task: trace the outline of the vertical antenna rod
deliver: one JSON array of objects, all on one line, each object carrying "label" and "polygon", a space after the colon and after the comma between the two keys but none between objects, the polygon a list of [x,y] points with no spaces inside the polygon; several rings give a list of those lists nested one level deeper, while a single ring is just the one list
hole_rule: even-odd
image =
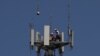
[{"label": "vertical antenna rod", "polygon": [[70,47],[73,48],[73,32],[71,22],[71,15],[70,17],[71,13],[71,0],[68,0],[68,35],[69,39]]},{"label": "vertical antenna rod", "polygon": [[71,4],[71,0],[68,0],[68,29],[71,28],[71,21],[70,23],[71,19],[70,13],[72,12],[70,12],[71,8],[70,6]]},{"label": "vertical antenna rod", "polygon": [[39,0],[37,0],[37,5],[36,12],[37,10],[37,15],[40,15],[39,4]]},{"label": "vertical antenna rod", "polygon": [[68,10],[68,22],[67,20],[68,24],[68,36],[70,40],[71,29],[72,31],[71,26],[71,19],[70,12],[71,14],[70,9],[70,4],[71,0],[68,0],[68,6],[67,4]]}]

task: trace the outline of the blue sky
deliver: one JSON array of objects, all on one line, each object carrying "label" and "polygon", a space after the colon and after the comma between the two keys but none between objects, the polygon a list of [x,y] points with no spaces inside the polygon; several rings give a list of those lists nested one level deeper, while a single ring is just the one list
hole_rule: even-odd
[{"label": "blue sky", "polygon": [[[49,20],[51,21],[52,28],[59,27],[61,31],[67,32],[67,0],[41,0],[40,2],[40,6],[41,14],[38,18],[36,15],[36,9],[35,11],[36,5],[36,0],[0,0],[0,56],[29,56],[29,34],[28,29],[29,31],[28,23],[31,22],[35,24],[36,31],[40,31],[41,33],[42,34],[44,24],[48,24]],[[69,47],[65,47],[65,49],[64,56],[99,56],[100,54],[100,18],[100,5],[99,0],[72,0],[71,9],[71,19],[74,31],[75,31],[75,38],[74,42],[75,42],[74,47],[73,51],[72,49],[71,51]],[[35,51],[32,51],[32,55],[35,56]],[[50,16],[52,16],[51,18],[50,20]],[[65,39],[66,40],[67,40],[66,36]]]}]

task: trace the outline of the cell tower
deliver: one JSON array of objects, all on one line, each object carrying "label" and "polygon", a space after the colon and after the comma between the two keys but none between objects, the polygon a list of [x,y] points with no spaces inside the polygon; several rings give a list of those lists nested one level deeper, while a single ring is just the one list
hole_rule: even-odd
[{"label": "cell tower", "polygon": [[[48,24],[49,25],[44,25],[44,33],[43,31],[44,35],[43,36],[39,34],[41,33],[35,31],[34,26],[31,24],[29,24],[30,28],[30,44],[31,50],[34,50],[35,47],[37,55],[38,56],[40,56],[40,52],[42,52],[39,50],[43,50],[44,51],[44,55],[42,56],[56,56],[55,51],[55,49],[58,49],[59,53],[59,56],[63,56],[64,48],[64,46],[70,46],[70,48],[73,48],[73,33],[74,35],[70,21],[70,0],[68,0],[68,18],[66,19],[68,19],[67,23],[68,21],[68,27],[67,25],[68,31],[67,29],[68,33],[67,31],[68,34],[63,33],[65,32],[61,32],[57,29],[54,30],[54,33],[51,33],[50,27],[52,27]],[[39,4],[39,0],[37,0],[37,6],[36,11],[37,11],[36,15],[39,16],[40,15]],[[69,39],[68,41],[64,41],[65,35],[66,35],[70,38]],[[43,38],[43,40],[40,39]]]}]

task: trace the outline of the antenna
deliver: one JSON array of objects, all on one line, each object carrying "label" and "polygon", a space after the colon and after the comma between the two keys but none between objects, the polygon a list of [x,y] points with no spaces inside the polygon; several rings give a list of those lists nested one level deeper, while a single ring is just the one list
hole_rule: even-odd
[{"label": "antenna", "polygon": [[37,8],[36,9],[38,17],[40,15],[39,4],[39,0],[37,0]]},{"label": "antenna", "polygon": [[44,28],[44,45],[49,45],[49,39],[50,35],[49,37],[50,31],[50,26],[49,25],[45,25]]},{"label": "antenna", "polygon": [[[30,45],[32,50],[34,45],[36,48],[35,47],[37,54],[37,56],[40,56],[41,54],[41,50],[44,50],[44,56],[55,56],[56,53],[55,52],[56,48],[57,50],[58,48],[59,56],[63,56],[64,48],[64,46],[70,46],[70,48],[73,48],[73,32],[71,27],[71,23],[70,20],[71,22],[70,18],[71,20],[70,16],[71,18],[70,13],[70,8],[71,0],[68,0],[68,33],[69,41],[64,41],[64,36],[65,38],[64,33],[64,32],[59,31],[60,29],[58,26],[60,25],[55,26],[57,27],[54,31],[54,33],[50,33],[51,31],[50,32],[51,28],[50,29],[51,25],[51,16],[50,18],[47,22],[46,26],[45,24],[44,27],[44,32],[41,33],[44,33],[44,35],[40,35],[41,32],[38,32],[36,30],[36,33],[32,24],[29,24],[30,28]],[[39,0],[35,0],[37,1],[37,9],[36,7],[37,12],[37,16],[41,15],[40,14],[39,5]],[[31,54],[31,49],[30,52]]]},{"label": "antenna", "polygon": [[71,0],[68,0],[68,29],[71,28],[71,21],[70,23],[71,18],[70,13],[71,15],[70,8],[71,10],[70,3],[71,5]]},{"label": "antenna", "polygon": [[68,10],[68,17],[67,21],[68,25],[67,24],[68,30],[68,37],[71,38],[69,36],[71,31],[71,27],[70,20],[70,0],[68,0],[68,6],[67,4]]},{"label": "antenna", "polygon": [[[64,41],[64,32],[61,33],[62,41],[63,43]],[[64,52],[64,45],[62,48],[62,52]]]},{"label": "antenna", "polygon": [[[40,40],[40,33],[38,32],[36,32],[36,42],[39,42]],[[38,47],[34,48],[37,50],[35,51],[38,51]]]},{"label": "antenna", "polygon": [[69,38],[70,46],[72,49],[73,47],[73,33],[74,33],[72,29],[71,20],[71,15],[70,17],[71,13],[71,10],[70,12],[71,8],[71,0],[68,0],[68,36],[70,39]]},{"label": "antenna", "polygon": [[34,42],[34,37],[35,33],[34,35],[34,29],[32,25],[30,24],[29,23],[30,31],[30,40],[31,38],[30,43],[31,47],[33,50]]}]

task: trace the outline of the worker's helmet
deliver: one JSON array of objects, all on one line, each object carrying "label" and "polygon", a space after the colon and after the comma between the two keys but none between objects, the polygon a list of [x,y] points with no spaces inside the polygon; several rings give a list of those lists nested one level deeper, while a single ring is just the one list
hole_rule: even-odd
[{"label": "worker's helmet", "polygon": [[54,30],[56,34],[59,34],[59,30],[55,29]]},{"label": "worker's helmet", "polygon": [[59,31],[57,29],[56,33],[59,34]]}]

